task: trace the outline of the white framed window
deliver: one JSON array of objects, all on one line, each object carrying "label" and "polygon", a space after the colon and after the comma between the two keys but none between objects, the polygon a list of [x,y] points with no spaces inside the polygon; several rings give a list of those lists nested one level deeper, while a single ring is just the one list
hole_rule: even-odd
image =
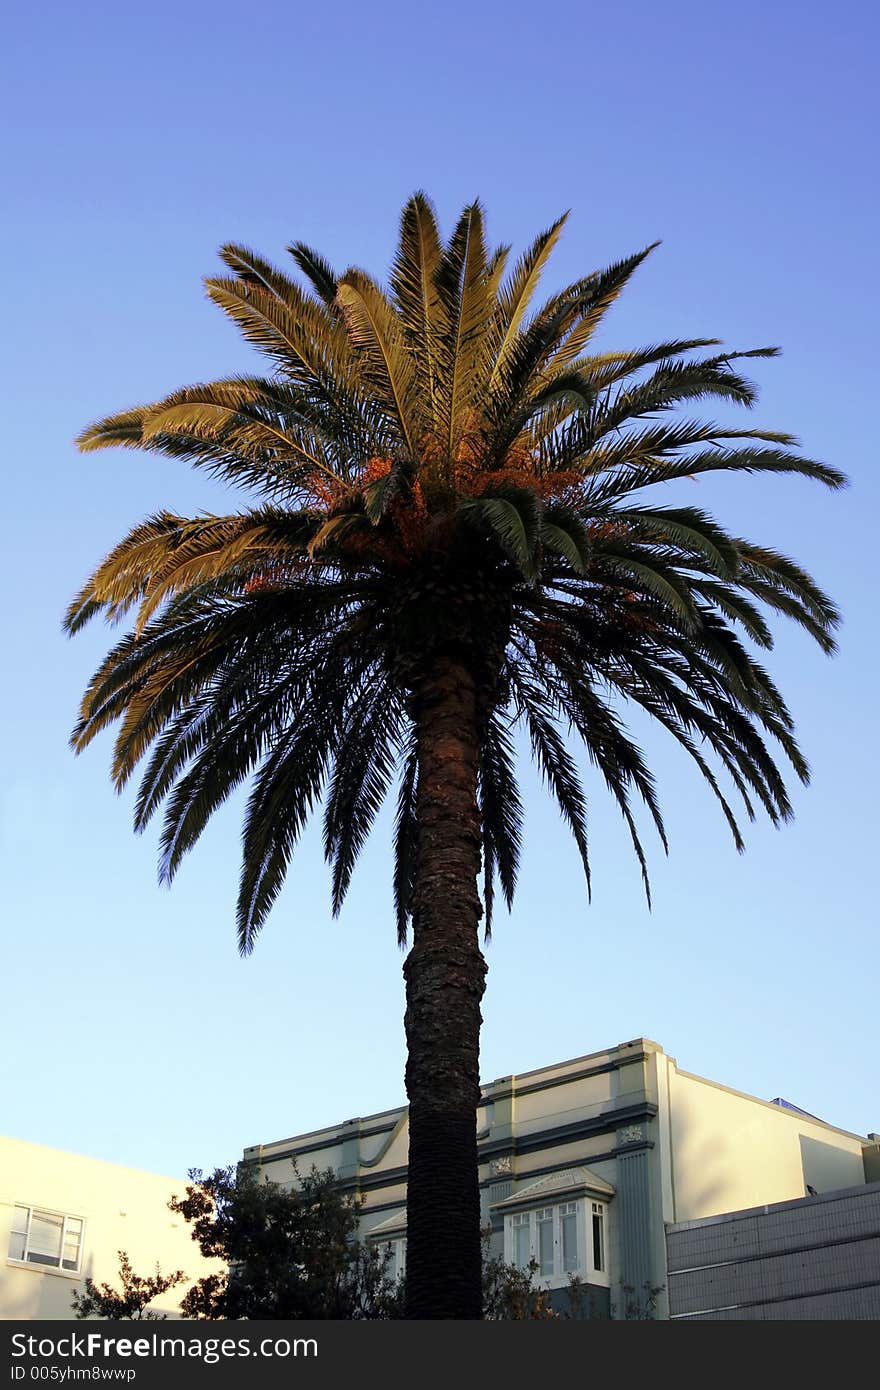
[{"label": "white framed window", "polygon": [[532,1249],[531,1244],[531,1215],[527,1212],[520,1212],[510,1218],[513,1232],[513,1248],[509,1261],[521,1269],[527,1268],[531,1258]]},{"label": "white framed window", "polygon": [[592,1258],[593,1270],[604,1272],[606,1268],[605,1255],[605,1233],[604,1229],[605,1213],[604,1204],[593,1201],[591,1205],[591,1226]]},{"label": "white framed window", "polygon": [[560,1236],[562,1271],[567,1274],[577,1272],[579,1266],[577,1219],[577,1203],[572,1201],[562,1204],[559,1208],[559,1230]]},{"label": "white framed window", "polygon": [[522,1269],[527,1269],[532,1260],[537,1264],[537,1277],[543,1282],[566,1283],[570,1275],[577,1275],[586,1280],[607,1281],[605,1204],[579,1199],[517,1212],[505,1217],[505,1259]]},{"label": "white framed window", "polygon": [[42,1267],[75,1273],[80,1270],[84,1229],[84,1222],[81,1217],[15,1204],[9,1248],[9,1259]]},{"label": "white framed window", "polygon": [[534,1253],[539,1267],[538,1271],[541,1276],[552,1276],[555,1272],[555,1249],[556,1245],[555,1222],[556,1210],[552,1207],[540,1208],[534,1213],[535,1233]]}]

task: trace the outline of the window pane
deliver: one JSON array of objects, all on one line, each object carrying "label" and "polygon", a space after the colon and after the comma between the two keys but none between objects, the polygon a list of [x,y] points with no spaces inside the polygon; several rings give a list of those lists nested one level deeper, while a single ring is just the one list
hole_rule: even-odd
[{"label": "window pane", "polygon": [[27,1231],[29,1208],[17,1204],[14,1208],[12,1231],[15,1233],[19,1233],[23,1234]]},{"label": "window pane", "polygon": [[538,1212],[537,1230],[538,1236],[538,1252],[539,1270],[542,1275],[552,1275],[554,1271],[554,1249],[552,1212]]},{"label": "window pane", "polygon": [[561,1230],[563,1265],[563,1272],[575,1271],[578,1267],[577,1236],[577,1218],[572,1204],[567,1204],[567,1208],[563,1208],[560,1222]]},{"label": "window pane", "polygon": [[33,1211],[31,1221],[27,1257],[30,1262],[58,1265],[60,1261],[63,1217],[43,1212]]},{"label": "window pane", "polygon": [[527,1222],[518,1224],[514,1227],[515,1239],[515,1247],[514,1262],[520,1269],[526,1269],[530,1259],[530,1233],[529,1226]]},{"label": "window pane", "polygon": [[9,1253],[9,1258],[14,1259],[23,1260],[25,1256],[25,1244],[26,1238],[24,1233],[13,1231],[10,1238]]},{"label": "window pane", "polygon": [[65,1269],[74,1270],[78,1268],[80,1256],[81,1232],[81,1221],[69,1218],[63,1247],[62,1264]]},{"label": "window pane", "polygon": [[598,1271],[603,1271],[605,1267],[604,1246],[603,1212],[597,1204],[593,1204],[592,1224],[593,1268]]}]

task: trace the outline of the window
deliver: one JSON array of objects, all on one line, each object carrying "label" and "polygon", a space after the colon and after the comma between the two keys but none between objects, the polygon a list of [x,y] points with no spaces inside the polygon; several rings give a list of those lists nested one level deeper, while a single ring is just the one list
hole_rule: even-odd
[{"label": "window", "polygon": [[562,1251],[562,1266],[565,1273],[576,1272],[578,1267],[577,1232],[577,1207],[575,1202],[570,1202],[561,1206],[559,1220]]},{"label": "window", "polygon": [[536,1228],[537,1234],[536,1251],[539,1267],[539,1273],[543,1276],[553,1275],[555,1262],[554,1208],[544,1208],[535,1213]]},{"label": "window", "polygon": [[604,1226],[604,1209],[601,1203],[594,1202],[591,1204],[592,1210],[592,1244],[593,1268],[597,1271],[605,1271]]},{"label": "window", "polygon": [[513,1262],[520,1268],[524,1269],[528,1266],[531,1256],[531,1218],[528,1212],[515,1214],[512,1219],[514,1238]]},{"label": "window", "polygon": [[48,1268],[77,1272],[80,1267],[84,1223],[82,1218],[19,1205],[15,1205],[9,1251],[9,1258]]},{"label": "window", "polygon": [[537,1274],[542,1279],[564,1283],[572,1273],[588,1278],[596,1274],[606,1275],[605,1234],[605,1207],[603,1203],[572,1200],[555,1205],[514,1213],[506,1217],[506,1258],[521,1269],[527,1269],[533,1259],[537,1265]]}]

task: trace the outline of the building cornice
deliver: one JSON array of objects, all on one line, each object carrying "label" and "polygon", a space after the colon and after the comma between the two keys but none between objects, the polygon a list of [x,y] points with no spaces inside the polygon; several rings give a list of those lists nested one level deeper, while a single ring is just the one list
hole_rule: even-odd
[{"label": "building cornice", "polygon": [[597,1076],[617,1071],[624,1067],[647,1060],[649,1053],[642,1051],[595,1066],[580,1069],[560,1075],[550,1076],[543,1080],[517,1084],[517,1077],[507,1078],[492,1084],[503,1088],[495,1091],[491,1086],[483,1089],[481,1105],[513,1098],[518,1098],[590,1079]]},{"label": "building cornice", "polygon": [[[478,1161],[481,1165],[500,1155],[512,1157],[562,1146],[603,1134],[629,1128],[638,1123],[654,1120],[658,1107],[649,1101],[640,1104],[621,1107],[594,1117],[534,1133],[517,1139],[508,1139],[478,1146]],[[362,1173],[341,1179],[340,1186],[347,1191],[369,1192],[406,1184],[408,1169],[403,1165],[374,1174]],[[619,1145],[607,1153],[586,1155],[582,1161],[592,1163],[605,1159],[615,1158],[654,1147],[653,1140],[643,1138]],[[534,1177],[572,1166],[570,1157],[565,1163],[547,1166],[523,1176]],[[480,1187],[499,1180],[491,1177],[480,1182]]]},{"label": "building cornice", "polygon": [[[652,1121],[656,1116],[659,1108],[652,1102],[642,1102],[602,1113],[598,1115],[549,1129],[544,1129],[522,1136],[514,1136],[485,1143],[479,1146],[479,1161],[483,1162],[502,1155],[518,1155],[554,1147],[629,1127],[641,1121]],[[626,1151],[623,1146],[614,1152]]]}]

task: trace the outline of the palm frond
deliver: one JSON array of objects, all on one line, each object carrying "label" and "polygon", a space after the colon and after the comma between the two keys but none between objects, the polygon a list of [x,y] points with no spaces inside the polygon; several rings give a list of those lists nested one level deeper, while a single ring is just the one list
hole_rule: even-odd
[{"label": "palm frond", "polygon": [[474,405],[488,364],[486,334],[494,306],[487,279],[487,253],[484,238],[482,209],[478,202],[465,209],[437,268],[435,282],[443,317],[443,330],[439,341],[440,395],[443,453],[448,464],[455,459],[459,442],[467,424],[468,413]]},{"label": "palm frond", "polygon": [[403,334],[416,361],[421,391],[428,406],[432,427],[437,428],[438,351],[441,328],[441,306],[436,280],[442,257],[442,248],[434,210],[424,193],[416,193],[402,212],[399,246],[391,272],[390,285]]},{"label": "palm frond", "polygon": [[366,374],[372,386],[399,428],[402,440],[411,458],[416,455],[416,442],[420,433],[415,408],[415,392],[416,376],[412,359],[406,347],[397,317],[381,289],[362,271],[354,269],[346,272],[337,285],[337,302],[342,312],[352,344],[363,356]]},{"label": "palm frond", "polygon": [[484,930],[486,941],[492,937],[493,875],[497,872],[508,909],[512,907],[517,878],[521,845],[523,810],[515,775],[515,754],[509,730],[501,719],[495,715],[488,723],[481,751],[479,786],[479,799],[484,841]]},{"label": "palm frond", "polygon": [[573,368],[588,374],[597,390],[606,389],[617,382],[666,360],[672,360],[694,351],[707,347],[720,346],[720,339],[703,338],[688,340],[672,340],[633,351],[609,352],[579,356],[559,367],[557,371]]},{"label": "palm frond", "polygon": [[301,242],[295,242],[287,248],[296,263],[309,280],[318,296],[328,308],[334,309],[338,284],[338,277],[328,262],[317,252]]},{"label": "palm frond", "polygon": [[588,897],[591,891],[591,872],[587,833],[586,802],[576,768],[558,729],[546,712],[546,701],[541,690],[517,674],[514,679],[514,688],[517,701],[527,726],[534,756],[572,834],[578,849],[586,880]]},{"label": "palm frond", "polygon": [[[247,247],[229,242],[220,248],[220,257],[242,283],[251,285],[263,290],[276,298],[296,315],[307,305],[311,313],[316,308],[320,313],[324,306],[318,301],[310,301],[304,296],[301,288],[279,269]],[[332,327],[332,319],[328,314],[327,319],[328,332]]]},{"label": "palm frond", "polygon": [[517,264],[509,281],[498,294],[494,318],[499,340],[489,381],[490,391],[499,374],[503,371],[507,357],[553,249],[557,242],[569,213],[565,213],[539,236]]},{"label": "palm frond", "polygon": [[418,748],[415,733],[411,730],[404,757],[399,787],[394,836],[394,863],[393,888],[398,944],[401,948],[406,946],[416,868],[418,837],[418,823],[416,809],[418,778]]},{"label": "palm frond", "polygon": [[334,767],[328,790],[324,819],[324,841],[325,855],[332,868],[332,904],[334,917],[340,913],[350,882],[353,868],[383,801],[393,772],[399,736],[400,719],[395,692],[386,681],[377,681],[373,676],[361,691],[348,691],[348,708],[338,744],[334,752]]},{"label": "palm frond", "polygon": [[536,547],[540,531],[540,512],[534,495],[524,490],[510,489],[505,494],[466,499],[460,505],[459,512],[467,523],[494,536],[503,552],[507,554],[526,579],[532,579],[536,572]]},{"label": "palm frond", "polygon": [[[634,273],[660,243],[654,242],[638,252],[571,286],[549,302],[544,312],[555,325],[555,341],[551,345],[547,357],[547,364],[558,370],[577,358],[594,335],[609,309],[617,300]],[[560,307],[564,312],[559,316]]]}]

